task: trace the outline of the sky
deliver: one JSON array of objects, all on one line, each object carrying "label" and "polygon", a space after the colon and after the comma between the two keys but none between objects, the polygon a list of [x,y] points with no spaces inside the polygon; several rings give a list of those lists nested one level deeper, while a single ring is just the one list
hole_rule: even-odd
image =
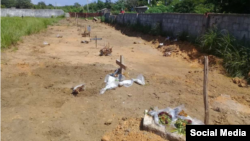
[{"label": "sky", "polygon": [[[55,6],[55,5],[58,6],[73,5],[74,5],[75,2],[77,2],[82,5],[83,5],[87,4],[87,0],[31,0],[33,4],[37,4],[38,2],[42,1],[46,3],[46,5],[51,4]],[[90,3],[98,0],[88,0],[88,3]],[[103,1],[105,0],[101,0]]]}]

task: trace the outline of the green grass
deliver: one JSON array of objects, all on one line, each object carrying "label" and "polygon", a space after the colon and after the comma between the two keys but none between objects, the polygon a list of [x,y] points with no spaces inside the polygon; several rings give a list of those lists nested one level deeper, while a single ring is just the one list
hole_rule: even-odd
[{"label": "green grass", "polygon": [[7,48],[11,45],[13,45],[18,42],[21,38],[22,36],[29,35],[33,33],[37,33],[43,29],[47,28],[48,25],[51,25],[61,19],[62,18],[42,18],[28,17],[24,17],[23,19],[20,17],[2,17],[1,20],[1,49],[3,49]]},{"label": "green grass", "polygon": [[216,28],[214,29],[210,29],[208,32],[201,36],[201,37],[198,41],[200,49],[203,52],[214,55],[218,57],[223,58],[223,65],[229,75],[233,77],[243,77],[250,82],[250,76],[249,78],[248,74],[250,71],[250,46],[241,42],[237,40],[231,35],[229,33],[225,33],[219,32]]}]

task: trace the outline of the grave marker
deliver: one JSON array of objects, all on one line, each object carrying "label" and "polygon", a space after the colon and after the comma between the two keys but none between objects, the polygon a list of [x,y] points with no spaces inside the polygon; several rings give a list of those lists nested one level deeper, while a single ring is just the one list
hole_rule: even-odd
[{"label": "grave marker", "polygon": [[96,49],[97,47],[97,40],[102,40],[102,38],[97,38],[97,36],[94,36],[96,37],[89,40],[95,40],[96,42]]},{"label": "grave marker", "polygon": [[124,64],[123,63],[124,59],[123,61],[123,56],[121,54],[120,58],[120,62],[119,60],[116,60],[116,64],[120,66],[120,73],[122,74],[123,73],[123,69],[126,70],[127,68],[128,67]]}]

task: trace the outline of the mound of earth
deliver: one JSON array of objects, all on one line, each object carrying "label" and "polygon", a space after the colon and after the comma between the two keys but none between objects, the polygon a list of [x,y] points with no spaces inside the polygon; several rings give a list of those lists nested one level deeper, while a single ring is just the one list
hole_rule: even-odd
[{"label": "mound of earth", "polygon": [[142,123],[142,118],[131,118],[127,119],[125,118],[121,118],[123,119],[119,119],[119,124],[115,129],[110,132],[105,133],[102,138],[102,141],[167,141],[156,134],[141,130],[141,125],[142,127],[141,121]]}]

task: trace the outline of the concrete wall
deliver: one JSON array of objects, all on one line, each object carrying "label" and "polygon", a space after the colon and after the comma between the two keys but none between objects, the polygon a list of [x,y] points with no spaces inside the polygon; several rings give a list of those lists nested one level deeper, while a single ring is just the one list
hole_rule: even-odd
[{"label": "concrete wall", "polygon": [[250,41],[250,15],[244,14],[246,15],[230,14],[211,14],[209,18],[209,27],[215,26],[222,30],[226,30],[230,33],[232,34],[239,39],[244,39],[244,38],[249,41]]},{"label": "concrete wall", "polygon": [[170,31],[174,33],[174,35],[175,35],[184,31],[189,33],[189,34],[194,36],[198,36],[206,31],[206,18],[204,15],[200,14],[178,14],[174,13],[172,14],[163,14],[163,16],[162,27],[163,31]]},{"label": "concrete wall", "polygon": [[[244,38],[249,41],[250,41],[250,15],[238,14],[237,15],[233,14],[210,14],[207,16],[202,15],[204,14],[187,14],[175,13],[153,14],[133,14],[127,13],[129,14],[121,14],[117,15],[116,22],[117,22],[121,24],[131,23],[136,24],[134,23],[138,22],[143,25],[148,25],[152,27],[158,23],[161,23],[161,27],[163,31],[167,32],[171,32],[175,35],[179,34],[181,32],[185,31],[189,33],[189,35],[196,36],[196,37],[201,35],[202,34],[207,30],[212,27],[215,26],[220,30],[226,30],[230,33],[235,37],[240,40]],[[108,15],[105,15],[106,18],[108,18]]]},{"label": "concrete wall", "polygon": [[139,15],[135,14],[124,14],[124,22],[127,23],[136,24],[137,22],[137,16]]},{"label": "concrete wall", "polygon": [[163,14],[140,14],[138,15],[138,19],[140,23],[140,24],[144,25],[148,25],[153,27],[154,26],[158,23],[161,23],[162,22],[162,18]]},{"label": "concrete wall", "polygon": [[63,10],[59,9],[13,9],[3,8],[5,9],[1,9],[1,17],[7,17],[5,16],[15,17],[13,16],[21,17],[23,15],[25,17],[42,17],[51,18],[49,17],[53,16],[55,17],[60,16],[65,14]]}]

